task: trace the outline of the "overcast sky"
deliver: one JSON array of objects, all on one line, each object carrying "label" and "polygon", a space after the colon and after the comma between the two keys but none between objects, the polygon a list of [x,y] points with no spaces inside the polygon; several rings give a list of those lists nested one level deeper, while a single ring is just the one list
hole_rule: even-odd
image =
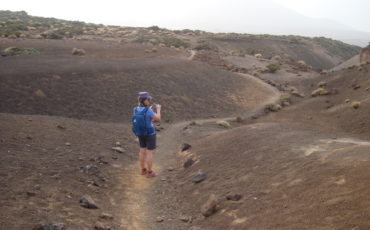
[{"label": "overcast sky", "polygon": [[[215,10],[221,14],[229,14],[228,8],[238,4],[243,5],[255,2],[265,2],[275,1],[299,13],[309,17],[322,18],[329,19],[357,30],[370,32],[370,0],[264,0],[188,0],[184,1],[168,0],[65,0],[61,1],[41,0],[15,0],[7,1],[3,0],[0,5],[0,9],[5,10],[25,10],[31,15],[52,17],[64,19],[78,20],[97,23],[108,24],[132,26],[146,26],[155,25],[164,26],[174,29],[184,29],[181,27],[200,29],[190,20],[193,14],[201,12],[207,17],[207,9]],[[253,13],[253,7],[245,10],[245,14]],[[262,12],[257,13],[262,13],[261,17],[270,17]],[[172,22],[169,18],[178,18]],[[279,17],[284,17],[284,15],[279,15]],[[274,12],[270,9],[269,13]]]}]

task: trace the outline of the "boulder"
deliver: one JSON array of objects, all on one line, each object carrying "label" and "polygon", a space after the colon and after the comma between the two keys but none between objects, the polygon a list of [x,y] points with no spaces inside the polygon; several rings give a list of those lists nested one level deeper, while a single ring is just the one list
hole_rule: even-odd
[{"label": "boulder", "polygon": [[81,206],[85,208],[92,209],[98,209],[98,207],[94,200],[89,196],[85,196],[81,198],[80,201],[79,200]]},{"label": "boulder", "polygon": [[192,182],[197,183],[199,183],[203,181],[207,178],[207,175],[203,172],[200,171],[198,172],[197,173],[192,179]]},{"label": "boulder", "polygon": [[89,175],[96,174],[98,171],[98,167],[94,165],[86,165],[83,169],[84,173],[89,174]]},{"label": "boulder", "polygon": [[208,217],[215,213],[217,210],[217,205],[218,201],[216,196],[213,194],[211,194],[206,202],[201,207],[201,212],[203,216]]},{"label": "boulder", "polygon": [[191,145],[187,143],[183,143],[181,147],[181,152],[185,151],[191,148]]},{"label": "boulder", "polygon": [[120,153],[124,153],[125,151],[126,150],[121,147],[117,146],[114,147],[111,148],[111,149],[116,152]]},{"label": "boulder", "polygon": [[183,165],[185,167],[183,168],[188,168],[193,165],[193,163],[196,161],[192,160],[194,159],[189,157],[188,160],[187,158]]},{"label": "boulder", "polygon": [[82,56],[86,54],[86,51],[82,49],[74,48],[72,50],[72,54],[75,55]]},{"label": "boulder", "polygon": [[359,108],[361,103],[357,101],[355,101],[351,103],[351,107],[355,109],[358,109]]},{"label": "boulder", "polygon": [[238,201],[242,198],[242,195],[237,193],[235,194],[230,194],[226,196],[226,198],[227,200]]}]

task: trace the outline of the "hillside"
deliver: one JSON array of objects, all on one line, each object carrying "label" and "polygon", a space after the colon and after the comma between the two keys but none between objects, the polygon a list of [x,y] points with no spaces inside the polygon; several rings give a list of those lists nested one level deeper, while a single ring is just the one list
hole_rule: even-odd
[{"label": "hillside", "polygon": [[0,36],[12,38],[59,39],[96,40],[106,40],[127,43],[132,42],[172,47],[197,49],[202,50],[214,49],[228,55],[233,53],[253,55],[260,52],[265,58],[270,58],[276,55],[280,55],[287,60],[295,61],[302,60],[315,67],[329,69],[342,62],[354,56],[360,51],[360,47],[346,44],[342,42],[321,37],[319,38],[313,38],[297,36],[285,36],[238,34],[233,33],[227,34],[217,34],[196,30],[178,30],[172,31],[154,26],[146,28],[139,28],[99,25],[88,23],[30,16],[25,12],[20,12],[0,11],[1,26],[0,29]]},{"label": "hillside", "polygon": [[[145,53],[148,46],[138,45],[124,45],[95,41],[49,41],[46,46],[44,41],[35,40],[23,41],[0,41],[0,48],[11,46],[27,47],[31,46],[40,50],[42,54],[30,55],[23,55],[3,57],[0,63],[0,95],[2,99],[0,103],[0,112],[12,113],[52,115],[91,120],[127,122],[132,114],[132,109],[136,102],[136,93],[143,90],[150,91],[158,102],[165,104],[164,111],[164,120],[178,120],[200,118],[205,118],[213,116],[224,116],[232,111],[241,112],[250,107],[251,103],[265,97],[266,91],[262,89],[249,80],[211,66],[181,58],[185,53],[176,52],[163,46],[154,53]],[[84,57],[75,56],[70,53],[74,46],[85,49],[87,53]]]},{"label": "hillside", "polygon": [[[168,185],[167,191],[181,194],[183,212],[193,217],[195,225],[205,229],[362,229],[370,228],[368,217],[370,210],[368,204],[368,195],[369,184],[363,182],[369,180],[370,123],[368,117],[370,110],[369,92],[370,88],[369,73],[369,64],[304,80],[305,95],[316,89],[319,82],[326,81],[326,90],[337,89],[337,93],[309,98],[295,105],[284,108],[280,111],[255,119],[246,118],[244,126],[232,121],[232,129],[220,129],[212,122],[200,122],[186,133],[179,134],[178,138],[191,144],[192,148],[184,152],[178,152],[177,175],[169,175],[170,180],[177,181],[176,185]],[[201,214],[201,204],[206,204],[211,194],[215,195],[217,204],[214,215],[204,218]],[[198,184],[190,182],[199,171],[206,173],[206,179]],[[182,166],[190,158],[195,162],[189,167]],[[205,128],[213,125],[213,135]],[[358,108],[353,107],[353,102],[361,102]]]},{"label": "hillside", "polygon": [[[237,34],[216,34],[192,30],[173,31],[156,27],[134,28],[101,25],[30,16],[24,12],[0,11],[0,146],[0,230],[82,229],[165,230],[325,229],[354,230],[369,229],[370,205],[369,200],[370,152],[370,63],[352,64],[355,59],[344,61],[359,54],[359,48],[325,38]],[[138,162],[138,140],[130,130],[130,119],[138,91],[149,91],[154,98],[154,102],[162,104],[162,122],[156,123],[158,148],[154,151],[154,169],[159,177],[149,178],[142,174]],[[341,62],[342,65],[326,70]]]}]

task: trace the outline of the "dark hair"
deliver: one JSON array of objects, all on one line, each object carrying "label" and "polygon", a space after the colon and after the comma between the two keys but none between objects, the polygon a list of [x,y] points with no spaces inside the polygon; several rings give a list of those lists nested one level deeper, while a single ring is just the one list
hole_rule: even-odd
[{"label": "dark hair", "polygon": [[144,102],[144,101],[148,99],[149,98],[139,98],[138,100],[140,101],[138,102],[142,104],[145,105]]}]

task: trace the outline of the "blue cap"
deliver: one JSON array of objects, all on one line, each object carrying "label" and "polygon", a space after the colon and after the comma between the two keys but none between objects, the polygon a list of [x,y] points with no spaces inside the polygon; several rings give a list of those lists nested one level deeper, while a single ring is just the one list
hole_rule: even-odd
[{"label": "blue cap", "polygon": [[138,94],[138,98],[141,99],[152,99],[152,98],[148,92],[139,92]]}]

